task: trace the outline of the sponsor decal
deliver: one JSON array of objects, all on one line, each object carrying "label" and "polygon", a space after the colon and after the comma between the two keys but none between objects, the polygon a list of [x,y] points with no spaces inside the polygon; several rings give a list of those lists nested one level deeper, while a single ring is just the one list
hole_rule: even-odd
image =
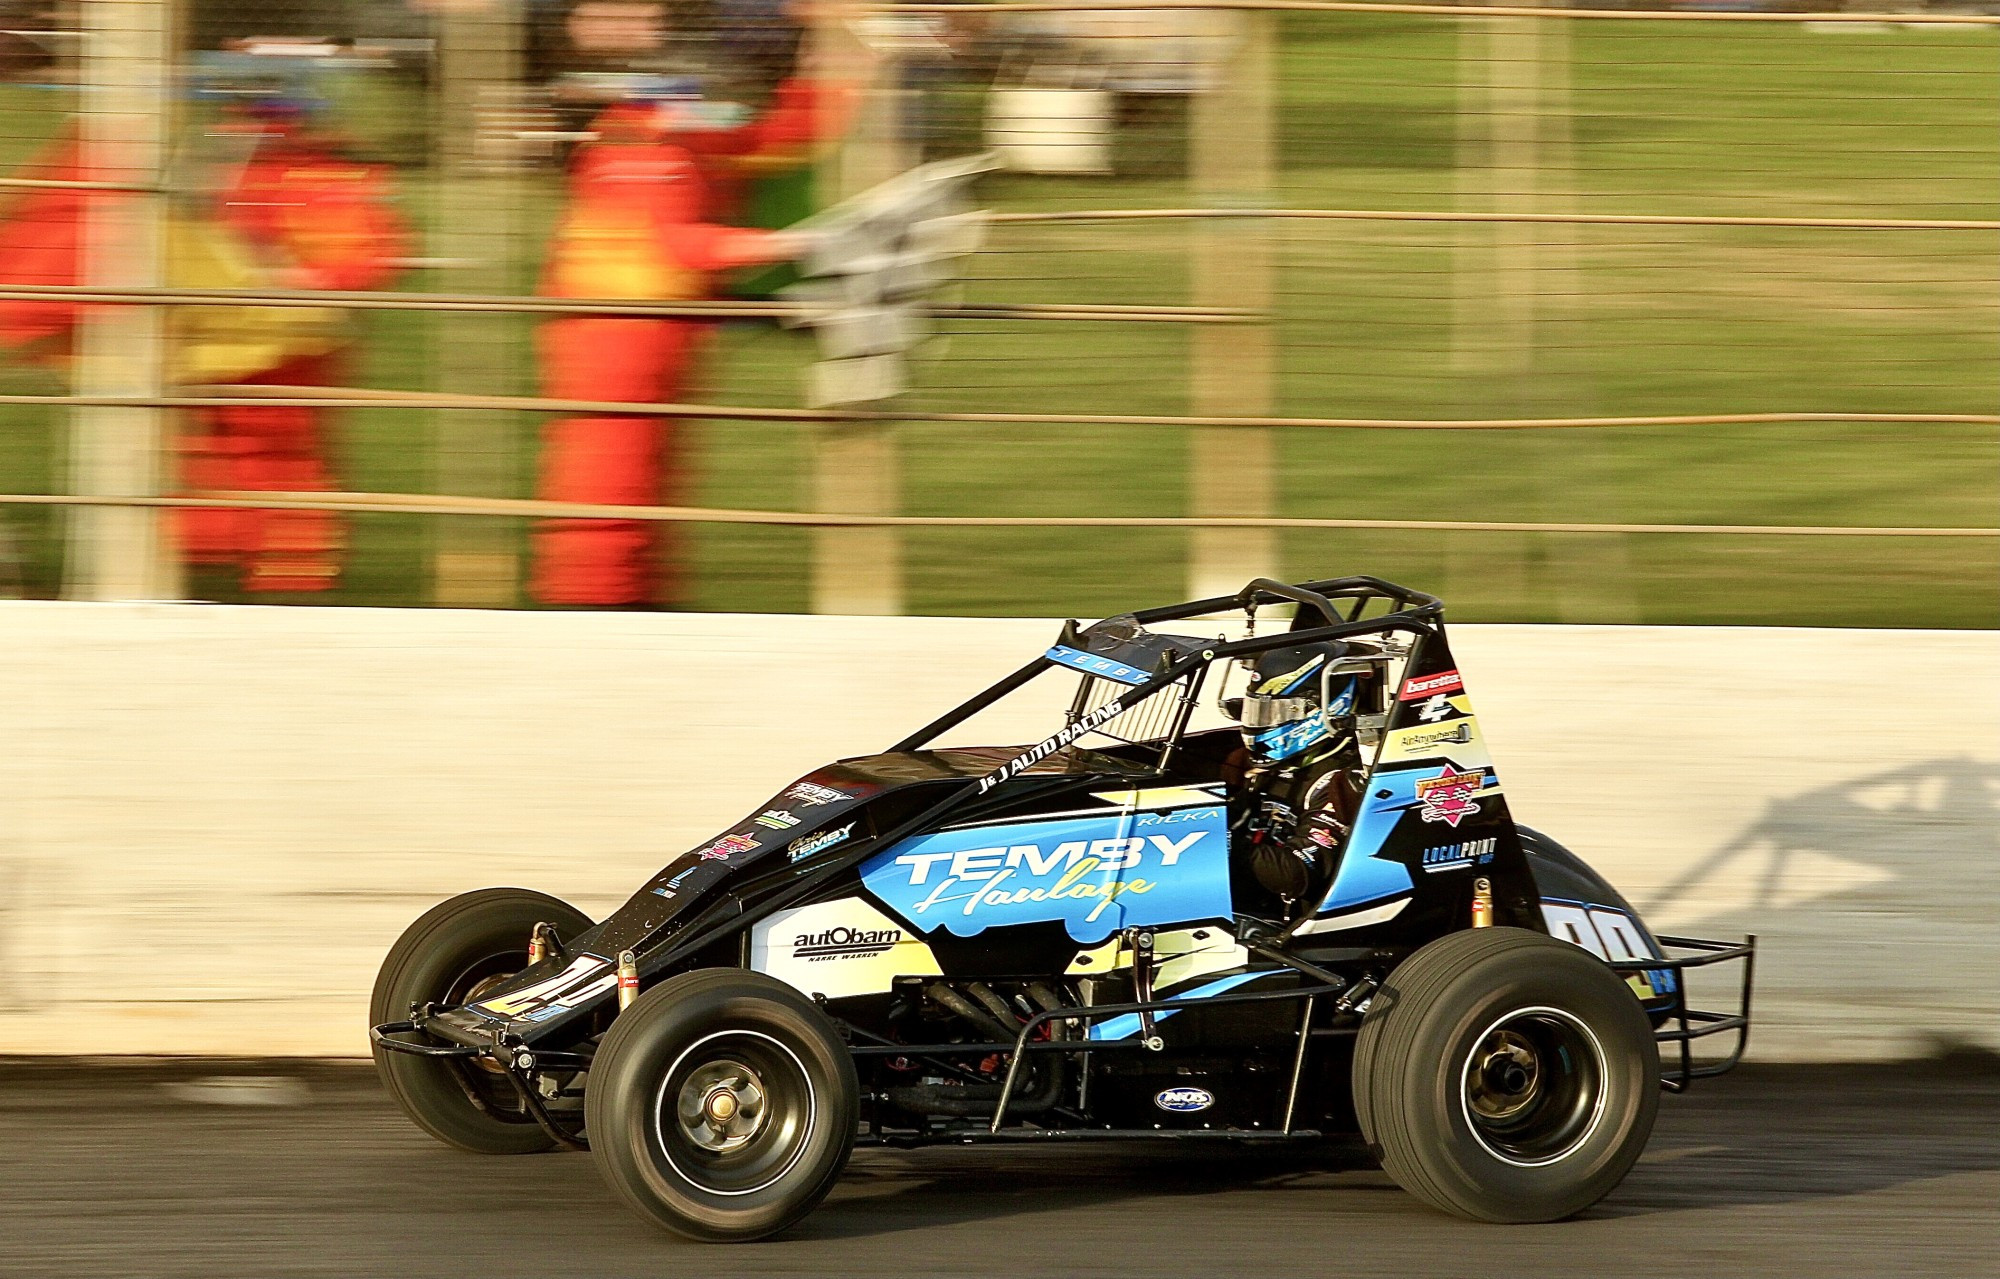
[{"label": "sponsor decal", "polygon": [[1435,723],[1419,723],[1421,712],[1415,717],[1404,716],[1385,736],[1379,757],[1380,763],[1429,762],[1445,756],[1462,771],[1485,771],[1491,763],[1477,719],[1469,713],[1466,700],[1461,695],[1443,699],[1448,705],[1451,717]]},{"label": "sponsor decal", "polygon": [[814,783],[802,781],[794,784],[784,794],[785,799],[810,806],[824,805],[841,801],[850,798],[846,792]]},{"label": "sponsor decal", "polygon": [[1455,669],[1431,675],[1411,678],[1406,680],[1399,695],[1398,701],[1407,702],[1425,700],[1434,695],[1460,692],[1464,688],[1460,672]]},{"label": "sponsor decal", "polygon": [[1461,720],[1447,727],[1403,730],[1398,743],[1405,751],[1414,751],[1454,744],[1469,744],[1472,740],[1472,728],[1469,720]]},{"label": "sponsor decal", "polygon": [[1323,848],[1333,850],[1338,848],[1339,838],[1337,833],[1319,825],[1314,825],[1309,828],[1307,835],[1309,840]]},{"label": "sponsor decal", "polygon": [[1483,788],[1485,778],[1482,772],[1458,772],[1446,765],[1435,777],[1418,780],[1415,790],[1416,798],[1421,802],[1420,817],[1425,822],[1443,821],[1455,828],[1462,820],[1479,812],[1480,806],[1473,797]]},{"label": "sponsor decal", "polygon": [[588,954],[580,954],[558,975],[518,991],[473,1005],[476,1009],[504,1018],[522,1018],[537,1020],[550,1016],[610,989],[616,983],[616,972],[609,970],[609,960]]},{"label": "sponsor decal", "polygon": [[788,811],[776,809],[767,809],[754,819],[755,823],[768,828],[781,830],[791,828],[799,824],[800,819]]},{"label": "sponsor decal", "polygon": [[1049,649],[1045,655],[1049,660],[1089,675],[1110,679],[1123,684],[1136,686],[1145,683],[1150,677],[1146,672],[1108,657],[1090,653],[1064,645],[1058,645]]},{"label": "sponsor decal", "polygon": [[[1658,957],[1633,918],[1621,909],[1545,897],[1540,906],[1549,935],[1573,943],[1606,961],[1644,960]],[[1676,977],[1672,970],[1660,969],[1623,974],[1628,984],[1642,1000],[1674,994]]]},{"label": "sponsor decal", "polygon": [[892,927],[873,929],[837,926],[815,934],[799,934],[792,943],[796,957],[811,961],[865,957],[886,952],[898,943],[903,935],[900,929]]},{"label": "sponsor decal", "polygon": [[1115,698],[1088,713],[980,780],[977,790],[980,795],[1023,771],[1125,711],[1122,700]]},{"label": "sponsor decal", "polygon": [[990,927],[1060,919],[1077,942],[1098,942],[1121,927],[1230,916],[1225,808],[1215,804],[1172,812],[1112,812],[1030,822],[958,828],[903,841],[863,864],[866,886],[919,931],[941,926],[960,936],[972,936]]},{"label": "sponsor decal", "polygon": [[672,899],[677,895],[676,891],[694,872],[699,867],[691,865],[674,876],[661,886],[655,886],[652,890],[655,894],[667,899]]},{"label": "sponsor decal", "polygon": [[746,851],[757,847],[757,839],[753,835],[741,833],[732,833],[717,840],[708,847],[699,851],[696,855],[704,860],[725,860],[733,854]]},{"label": "sponsor decal", "polygon": [[833,998],[890,991],[899,976],[933,976],[942,972],[929,948],[896,921],[863,899],[850,897],[779,911],[751,927],[750,968],[784,981],[805,994]]},{"label": "sponsor decal", "polygon": [[1155,1095],[1154,1104],[1161,1110],[1173,1113],[1194,1113],[1208,1109],[1215,1101],[1213,1094],[1202,1088],[1190,1086],[1178,1086],[1165,1089]]},{"label": "sponsor decal", "polygon": [[845,826],[803,837],[792,842],[787,849],[790,860],[796,861],[844,842],[849,838],[856,823],[850,822]]},{"label": "sponsor decal", "polygon": [[1485,864],[1492,860],[1497,840],[1493,837],[1434,846],[1425,849],[1421,857],[1422,869],[1427,872],[1437,872],[1467,868],[1476,864]]},{"label": "sponsor decal", "polygon": [[1449,696],[1445,694],[1436,694],[1427,698],[1417,713],[1419,719],[1426,723],[1435,723],[1451,714],[1454,708],[1451,704]]}]

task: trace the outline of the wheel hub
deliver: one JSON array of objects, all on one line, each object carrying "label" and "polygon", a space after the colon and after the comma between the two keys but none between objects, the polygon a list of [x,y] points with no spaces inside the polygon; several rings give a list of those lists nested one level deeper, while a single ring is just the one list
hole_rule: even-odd
[{"label": "wheel hub", "polygon": [[1516,1166],[1531,1167],[1554,1163],[1577,1151],[1595,1129],[1602,1114],[1607,1068],[1603,1050],[1588,1027],[1572,1012],[1547,1005],[1520,1009],[1494,1022],[1475,1041],[1464,1061],[1462,1092],[1465,1117],[1474,1137],[1495,1156]]},{"label": "wheel hub", "polygon": [[712,1153],[729,1153],[751,1143],[763,1126],[766,1113],[766,1089],[758,1071],[740,1061],[725,1059],[707,1062],[689,1075],[679,1091],[676,1112],[682,1131],[697,1147]]},{"label": "wheel hub", "polygon": [[1476,1111],[1489,1118],[1506,1119],[1533,1105],[1539,1092],[1542,1070],[1535,1048],[1523,1035],[1511,1030],[1501,1030],[1489,1035],[1478,1053],[1478,1068],[1472,1101]]}]

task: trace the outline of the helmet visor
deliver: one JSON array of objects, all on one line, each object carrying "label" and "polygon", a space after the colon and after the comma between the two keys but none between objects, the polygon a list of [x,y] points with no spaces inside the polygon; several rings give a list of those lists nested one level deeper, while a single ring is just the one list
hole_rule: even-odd
[{"label": "helmet visor", "polygon": [[1275,727],[1307,718],[1318,711],[1317,699],[1297,696],[1283,697],[1253,696],[1243,697],[1240,721],[1245,728],[1260,729]]}]

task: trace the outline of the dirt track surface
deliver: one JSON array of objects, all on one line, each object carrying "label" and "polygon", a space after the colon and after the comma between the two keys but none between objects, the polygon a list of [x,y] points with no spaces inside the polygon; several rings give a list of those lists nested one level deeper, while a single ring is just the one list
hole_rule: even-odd
[{"label": "dirt track surface", "polygon": [[919,1275],[1637,1275],[2000,1274],[2000,1073],[1991,1062],[1890,1068],[1754,1068],[1665,1101],[1650,1151],[1621,1190],[1581,1220],[1543,1227],[1482,1227],[1434,1215],[1397,1190],[1352,1147],[1307,1152],[1091,1146],[860,1153],[827,1204],[786,1238],[753,1246],[701,1247],[655,1233],[611,1200],[584,1154],[488,1159],[441,1148],[400,1119],[364,1068],[230,1067],[277,1080],[234,1086],[201,1082],[219,1067],[58,1067],[0,1062],[0,1273],[12,1276],[581,1276]]}]

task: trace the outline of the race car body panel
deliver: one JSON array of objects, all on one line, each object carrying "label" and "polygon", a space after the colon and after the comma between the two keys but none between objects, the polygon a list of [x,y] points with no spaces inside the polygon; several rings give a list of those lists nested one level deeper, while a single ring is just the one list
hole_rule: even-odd
[{"label": "race car body panel", "polygon": [[[852,866],[882,842],[881,835],[958,784],[960,788],[1016,758],[1025,747],[888,752],[840,761],[794,781],[733,826],[672,860],[600,925],[569,941],[570,957],[550,957],[520,973],[457,1016],[439,1013],[444,1022],[485,1041],[497,1031],[535,1042],[558,1036],[614,995],[616,958],[624,951],[644,951],[679,932],[692,919],[714,909],[738,886],[763,888],[835,865]],[[896,898],[882,903],[893,914],[925,917],[903,922],[919,933],[946,926],[942,900],[915,889],[947,879],[967,884],[980,872],[975,850],[940,857],[921,840],[911,840],[868,859],[871,881]],[[1021,770],[1016,788],[986,806],[993,812],[1017,811],[1044,802],[1075,811],[1081,784],[1129,794],[1145,770],[1113,757],[1075,749],[1053,752]],[[1020,856],[1030,871],[1060,853],[1061,902],[1080,903],[1098,886],[1106,903],[1146,895],[1155,881],[1124,874],[1119,859],[1100,855],[1080,872],[1072,848]],[[1132,807],[1081,796],[1104,816],[1075,822],[1101,839],[1120,822],[1170,823],[1188,811],[1136,814]],[[1188,839],[1151,824],[1142,834],[1156,861],[1188,850]],[[981,931],[1003,907],[982,906],[971,915],[959,901],[956,932]],[[992,828],[1019,842],[1038,822],[1001,819]],[[1227,918],[1226,874],[1218,898],[1191,917]],[[1213,865],[1221,856],[1222,833],[1209,828],[1201,865]],[[1080,927],[1108,930],[1125,916],[1122,904]],[[1016,908],[1008,922],[1025,922],[1033,911]],[[968,842],[961,832],[940,832],[947,841]],[[1186,882],[1193,883],[1196,860],[1191,858]],[[941,860],[937,879],[927,872]]]},{"label": "race car body panel", "polygon": [[864,885],[911,927],[926,933],[942,929],[960,938],[1011,925],[1058,922],[1076,943],[1100,943],[1125,927],[1158,926],[1231,918],[1227,807],[1221,785],[1098,790],[1066,810],[960,824],[902,841],[870,857],[860,868]]}]

